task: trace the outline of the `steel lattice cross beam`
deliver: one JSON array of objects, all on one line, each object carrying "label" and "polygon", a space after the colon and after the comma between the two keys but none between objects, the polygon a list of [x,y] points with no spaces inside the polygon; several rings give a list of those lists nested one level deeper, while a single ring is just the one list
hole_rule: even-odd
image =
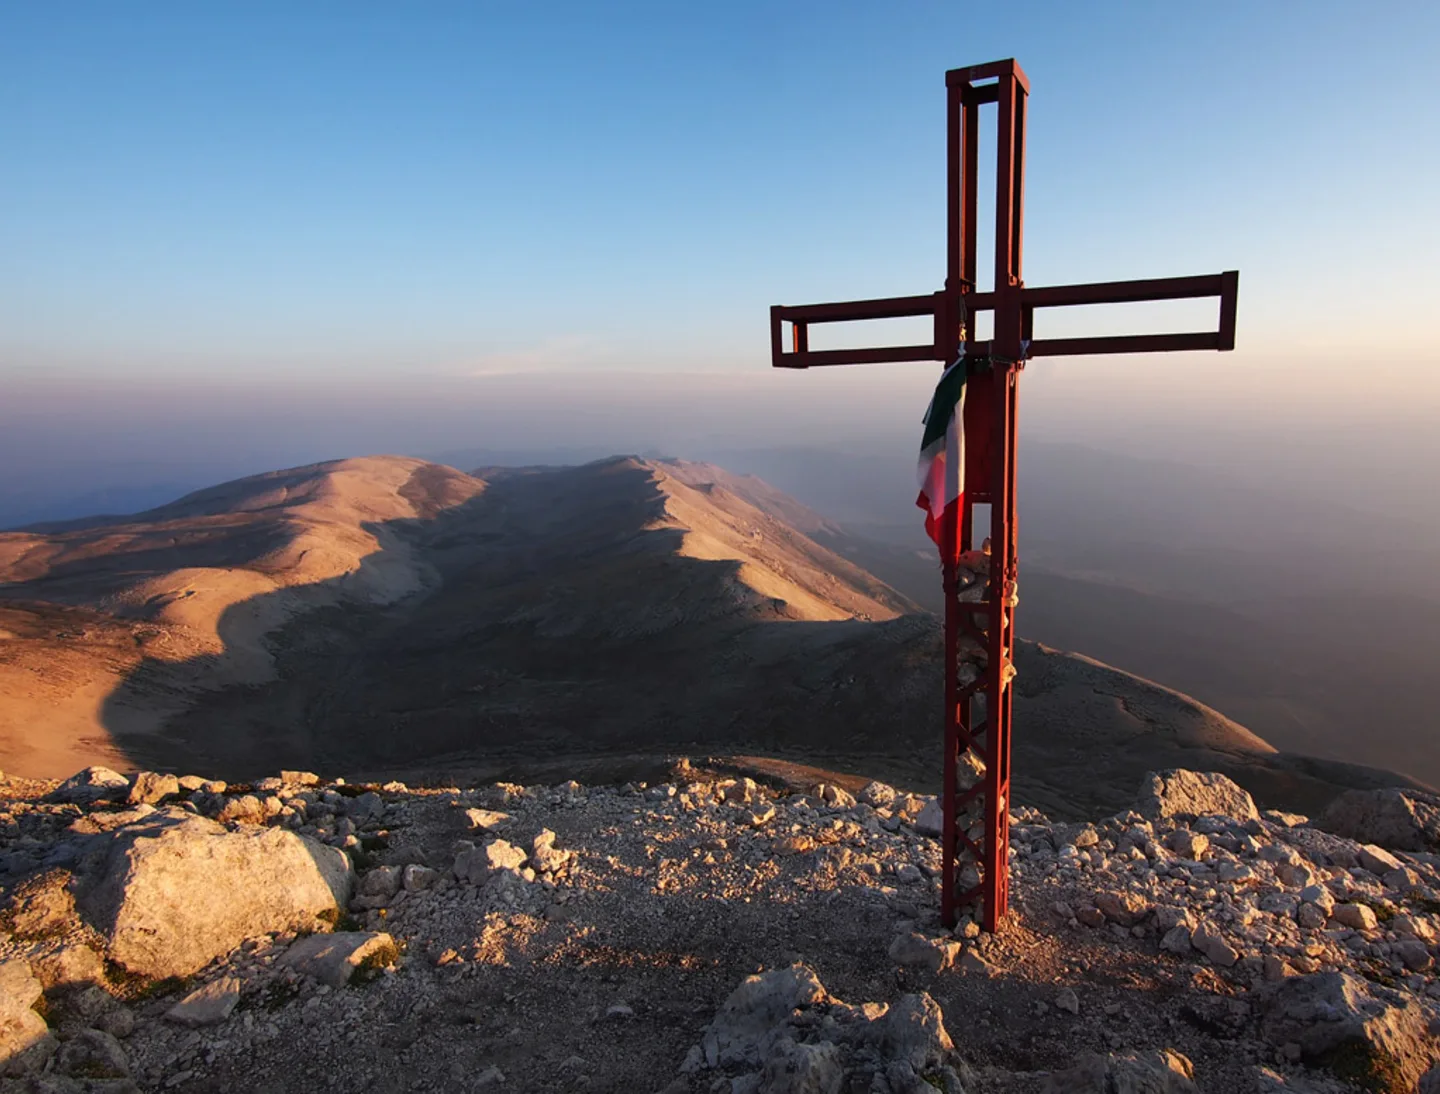
[{"label": "steel lattice cross beam", "polygon": [[[942,551],[945,604],[945,654],[942,918],[953,927],[961,907],[976,906],[983,929],[994,931],[1008,913],[1008,845],[1014,632],[1017,566],[1015,462],[1018,374],[1028,357],[1234,349],[1238,273],[1034,288],[1025,287],[1021,276],[1025,127],[1029,81],[1014,59],[946,72],[948,257],[945,289],[930,295],[771,308],[772,364],[784,368],[914,361],[952,362],[963,354],[977,364],[968,381],[964,413],[966,459],[963,510],[942,537],[954,548]],[[1049,339],[1032,339],[1034,311],[1041,308],[1209,297],[1220,300],[1215,331]],[[808,327],[820,323],[933,316],[931,344],[811,351]],[[985,293],[977,290],[977,245],[980,107],[997,104],[994,289]],[[974,560],[974,508],[978,504],[990,505],[989,551],[984,589],[964,588],[956,553],[964,550]],[[993,311],[993,338],[977,341],[966,320],[985,310]],[[978,677],[960,658],[967,641],[984,647]],[[784,324],[793,326],[790,349],[785,346]]]}]

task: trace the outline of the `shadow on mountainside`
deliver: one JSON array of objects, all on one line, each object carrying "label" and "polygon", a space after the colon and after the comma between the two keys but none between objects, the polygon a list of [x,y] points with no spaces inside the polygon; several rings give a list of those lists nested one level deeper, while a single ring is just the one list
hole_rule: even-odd
[{"label": "shadow on mountainside", "polygon": [[[657,526],[666,501],[644,467],[610,461],[565,472],[564,481],[541,489],[534,476],[501,477],[476,497],[428,516],[364,524],[382,545],[354,572],[307,589],[316,606],[265,637],[274,679],[254,686],[207,688],[224,653],[171,661],[147,656],[126,672],[101,707],[102,724],[133,765],[243,780],[287,767],[350,775],[361,772],[448,782],[478,770],[524,782],[583,765],[593,782],[609,781],[667,754],[773,756],[929,791],[939,789],[942,631],[934,617],[916,613],[880,622],[798,620],[790,605],[746,585],[737,561],[688,557],[677,551],[681,530]],[[1014,762],[1016,799],[1063,818],[1112,812],[1130,805],[1145,771],[1173,767],[1226,771],[1269,805],[1311,813],[1344,787],[1408,783],[1391,773],[1277,754],[1240,727],[1185,697],[1082,658],[1027,644],[1019,651]],[[427,590],[390,605],[357,605],[350,596],[392,549],[417,552],[439,577]],[[233,604],[217,627],[225,646],[249,640],[265,599],[283,591]],[[170,710],[160,731],[135,732],[136,713]]]},{"label": "shadow on mountainside", "polygon": [[[621,489],[573,481],[537,500],[531,482],[517,477],[426,520],[407,519],[363,526],[379,540],[417,550],[442,578],[439,587],[389,606],[359,606],[345,592],[384,562],[384,549],[361,559],[359,572],[306,588],[311,601],[336,600],[292,620],[264,640],[275,661],[275,680],[252,687],[206,690],[225,654],[208,654],[175,662],[147,657],[127,673],[104,703],[103,723],[135,764],[242,774],[270,771],[282,763],[351,770],[360,765],[391,765],[458,751],[521,759],[736,740],[761,744],[803,740],[766,702],[761,678],[785,673],[816,710],[833,703],[813,700],[856,657],[877,647],[864,622],[816,623],[795,620],[785,603],[758,593],[740,580],[740,562],[687,558],[677,551],[683,530],[652,526],[664,516],[663,497],[642,475],[627,474]],[[222,613],[216,630],[227,648],[248,638],[254,618],[270,616],[262,601],[287,590],[238,602]],[[160,733],[134,733],[134,713],[183,701],[187,708],[172,715]],[[756,625],[774,619],[786,638],[763,638]],[[890,655],[904,657],[904,643],[891,641]],[[798,671],[791,658],[806,650]]]}]

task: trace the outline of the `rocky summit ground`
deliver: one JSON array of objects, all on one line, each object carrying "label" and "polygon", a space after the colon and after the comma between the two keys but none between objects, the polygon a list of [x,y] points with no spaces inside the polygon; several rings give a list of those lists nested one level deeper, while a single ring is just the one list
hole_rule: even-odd
[{"label": "rocky summit ground", "polygon": [[1434,798],[1410,790],[1350,791],[1316,819],[1264,811],[1224,776],[1167,770],[1145,780],[1133,809],[1089,823],[1055,823],[1031,809],[1013,817],[1013,917],[998,935],[939,925],[935,801],[873,783],[855,796],[832,783],[799,793],[682,762],[659,784],[410,788],[398,783],[357,786],[291,771],[244,787],[150,772],[128,777],[94,768],[65,782],[0,782],[0,1091],[604,1091],[814,1094],[1420,1090],[1440,1090],[1440,986],[1434,966],[1440,929],[1440,811]]}]

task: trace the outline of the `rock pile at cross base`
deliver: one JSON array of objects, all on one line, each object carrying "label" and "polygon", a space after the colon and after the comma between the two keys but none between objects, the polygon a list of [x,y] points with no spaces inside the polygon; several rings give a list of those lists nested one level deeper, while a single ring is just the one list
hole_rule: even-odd
[{"label": "rock pile at cross base", "polygon": [[8,780],[0,792],[0,1091],[633,1091],[672,1094],[910,1094],[1422,1091],[1440,1093],[1440,809],[1409,789],[1345,795],[1316,820],[1263,810],[1224,776],[1173,770],[1149,775],[1132,810],[1090,823],[1057,824],[1030,809],[1013,816],[1013,920],[995,937],[966,920],[949,932],[938,923],[936,803],[874,782],[857,797],[832,784],[798,795],[679,763],[666,785],[443,788],[350,785],[292,771],[247,787],[149,772],[130,778],[93,768],[61,784]]}]

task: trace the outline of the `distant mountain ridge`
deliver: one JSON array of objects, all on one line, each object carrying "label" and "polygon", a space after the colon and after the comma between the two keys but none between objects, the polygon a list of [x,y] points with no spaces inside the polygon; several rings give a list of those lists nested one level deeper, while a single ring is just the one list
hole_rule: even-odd
[{"label": "distant mountain ridge", "polygon": [[[152,733],[197,694],[237,685],[262,686],[277,679],[273,636],[289,624],[321,609],[371,610],[435,592],[443,572],[497,553],[478,548],[501,539],[556,539],[595,552],[615,538],[648,537],[661,552],[724,564],[733,571],[720,596],[706,609],[693,599],[683,610],[697,617],[745,608],[766,617],[823,620],[891,618],[915,607],[892,590],[686,467],[619,458],[554,475],[501,472],[500,506],[471,512],[465,507],[490,489],[485,479],[413,458],[384,456],[334,461],[235,480],[133,516],[81,519],[0,535],[0,627],[16,637],[0,644],[0,680],[7,684],[0,725],[5,763],[38,751],[30,725],[42,717],[56,736],[95,742],[107,736],[95,688],[146,663],[148,687],[109,719],[130,735]],[[523,593],[528,602],[513,609],[538,620],[573,607],[574,599],[557,600],[547,583]],[[590,616],[613,627],[655,628],[674,605],[652,604],[629,622],[598,605]],[[563,533],[573,514],[605,500],[606,520],[587,519]],[[49,665],[38,681],[31,661],[43,650]],[[97,758],[121,761],[108,747]]]},{"label": "distant mountain ridge", "polygon": [[[768,754],[923,786],[936,781],[939,758],[940,627],[911,601],[829,546],[846,547],[845,530],[760,480],[694,461],[616,457],[576,467],[458,469],[388,455],[314,465],[225,483],[145,513],[0,535],[0,768],[61,775],[86,763],[213,770],[238,777],[284,765],[347,770],[476,766],[519,775],[562,757],[615,765],[672,751]],[[1223,769],[1274,800],[1310,809],[1344,786],[1405,783],[1398,775],[1282,756],[1252,733],[1191,699],[1085,659],[1030,645],[1020,652],[1016,790],[1056,814],[1083,814],[1130,798],[1144,769],[1184,766]]]}]

